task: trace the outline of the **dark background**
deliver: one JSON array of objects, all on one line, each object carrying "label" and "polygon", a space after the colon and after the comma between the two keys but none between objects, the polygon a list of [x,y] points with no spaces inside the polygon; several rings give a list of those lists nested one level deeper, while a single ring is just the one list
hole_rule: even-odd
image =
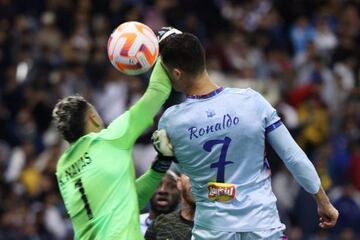
[{"label": "dark background", "polygon": [[[170,25],[198,36],[206,48],[208,69],[212,79],[224,86],[251,87],[262,93],[276,108],[296,140],[304,150],[316,167],[325,189],[340,212],[339,222],[335,229],[326,231],[320,230],[317,225],[316,205],[311,195],[307,194],[295,182],[276,155],[269,148],[268,155],[273,172],[273,187],[277,196],[282,221],[287,224],[288,239],[341,239],[345,240],[360,239],[360,83],[359,61],[360,47],[360,1],[321,0],[254,0],[250,1],[232,0],[126,0],[122,1],[92,0],[24,0],[18,1],[0,0],[0,239],[72,239],[71,225],[58,192],[54,173],[57,159],[65,147],[51,123],[51,111],[57,100],[64,96],[80,93],[93,103],[107,123],[123,112],[140,97],[146,87],[148,75],[133,77],[122,75],[113,68],[107,58],[106,51],[107,40],[112,30],[122,22],[135,20],[147,24],[155,31],[161,27]],[[154,155],[149,144],[149,132],[139,140],[134,150],[137,169],[139,175],[147,168]],[[168,105],[181,100],[181,95],[174,95]]]}]

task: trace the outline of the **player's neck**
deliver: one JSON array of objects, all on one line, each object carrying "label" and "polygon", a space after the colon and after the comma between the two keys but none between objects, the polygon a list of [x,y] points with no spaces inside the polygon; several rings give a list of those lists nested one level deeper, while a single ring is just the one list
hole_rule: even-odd
[{"label": "player's neck", "polygon": [[192,84],[185,90],[185,94],[193,96],[194,95],[204,95],[210,93],[220,87],[213,82],[212,82],[207,72],[206,71],[197,78],[199,79],[191,80]]}]

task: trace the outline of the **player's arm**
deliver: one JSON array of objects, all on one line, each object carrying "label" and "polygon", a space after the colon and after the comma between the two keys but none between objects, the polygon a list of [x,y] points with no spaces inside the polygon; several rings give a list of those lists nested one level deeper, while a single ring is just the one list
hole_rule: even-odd
[{"label": "player's arm", "polygon": [[[267,140],[285,164],[300,185],[309,193],[314,194],[318,192],[321,184],[320,179],[313,165],[306,155],[303,151],[294,140],[289,132],[285,126],[280,121],[274,124],[279,125],[272,131],[267,133]],[[275,128],[275,126],[269,126],[268,130],[269,128]]]},{"label": "player's arm", "polygon": [[141,176],[136,180],[136,189],[138,197],[138,199],[139,209],[143,209],[151,198],[154,193],[161,182],[162,178],[166,175],[163,173],[157,172],[152,169],[150,169],[147,171]]},{"label": "player's arm", "polygon": [[105,129],[100,133],[101,137],[106,140],[117,140],[117,145],[127,149],[132,147],[137,138],[138,138],[147,127],[151,126],[154,117],[168,97],[171,90],[171,84],[165,69],[162,66],[159,59],[156,63],[150,78],[148,87],[146,91],[139,101],[130,108],[130,110],[118,117]]},{"label": "player's arm", "polygon": [[250,95],[252,93],[258,107],[257,111],[263,120],[265,131],[265,135],[266,139],[277,153],[282,160],[293,175],[298,183],[304,187],[304,189],[310,193],[314,194],[318,192],[320,188],[320,179],[313,165],[302,150],[294,140],[287,129],[283,124],[275,109],[271,105],[262,95],[253,90],[248,89]]},{"label": "player's arm", "polygon": [[130,144],[134,143],[146,128],[152,125],[153,119],[169,96],[171,91],[171,84],[168,76],[165,70],[161,64],[160,59],[156,63],[151,75],[148,88],[140,100],[134,105],[130,108],[129,113],[129,124],[125,135],[128,140]]},{"label": "player's arm", "polygon": [[318,205],[318,211],[320,218],[320,226],[325,228],[334,226],[337,220],[338,214],[337,210],[332,206],[321,186],[320,179],[313,165],[306,155],[294,140],[288,130],[282,123],[276,111],[269,102],[264,99],[260,94],[253,91],[258,107],[258,113],[263,117],[266,137],[267,140],[285,164],[299,184],[308,192],[315,195]]},{"label": "player's arm", "polygon": [[[131,124],[128,130],[128,137],[130,141],[134,142],[140,136],[143,131],[153,123],[153,119],[156,114],[164,103],[170,94],[171,90],[171,83],[166,71],[161,64],[160,59],[156,63],[150,78],[149,86],[143,97],[130,109],[130,122]],[[157,32],[157,36],[159,44],[166,38],[176,34],[181,34],[182,32],[172,27],[163,27]]]},{"label": "player's arm", "polygon": [[172,161],[172,157],[168,157],[164,156],[160,153],[159,153],[152,165],[150,169],[140,177],[135,182],[138,199],[139,209],[143,209],[151,198],[154,193],[161,182],[163,177],[165,176],[166,171],[170,168]]},{"label": "player's arm", "polygon": [[337,210],[331,203],[327,195],[322,187],[320,187],[320,190],[315,195],[316,203],[317,201],[319,220],[319,226],[322,228],[329,228],[334,227],[337,221],[339,214]]},{"label": "player's arm", "polygon": [[279,121],[268,127],[267,140],[285,164],[299,184],[308,192],[315,195],[318,206],[318,211],[320,218],[320,227],[327,228],[335,226],[338,216],[338,212],[331,204],[325,192],[321,186],[320,179],[313,165],[306,155],[294,140],[285,126]]}]

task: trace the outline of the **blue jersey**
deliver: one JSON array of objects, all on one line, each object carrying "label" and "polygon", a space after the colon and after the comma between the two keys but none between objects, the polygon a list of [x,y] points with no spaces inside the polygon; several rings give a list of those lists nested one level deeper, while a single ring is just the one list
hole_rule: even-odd
[{"label": "blue jersey", "polygon": [[[267,134],[282,125],[281,121],[274,108],[258,93],[251,89],[243,89],[221,88],[206,96],[188,98],[185,102],[170,108],[165,112],[160,121],[159,128],[165,128],[173,147],[180,171],[190,177],[192,186],[192,192],[196,202],[195,224],[213,230],[239,232],[262,230],[285,227],[280,221],[276,205],[276,198],[272,192],[270,178],[271,172],[265,156],[265,138]],[[301,182],[310,182],[316,178],[313,174],[314,170],[311,164],[306,166],[313,169],[312,175],[303,177],[302,172],[297,179]],[[316,182],[314,186],[310,183],[310,188],[318,189],[320,183]]]}]

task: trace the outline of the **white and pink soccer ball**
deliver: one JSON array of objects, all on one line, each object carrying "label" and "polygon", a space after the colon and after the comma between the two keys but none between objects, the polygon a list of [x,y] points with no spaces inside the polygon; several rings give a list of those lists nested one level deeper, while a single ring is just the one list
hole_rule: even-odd
[{"label": "white and pink soccer ball", "polygon": [[128,75],[136,75],[144,73],[150,69],[154,64],[157,58],[159,51],[159,47],[157,39],[153,31],[147,25],[134,21],[126,22],[117,27],[113,32],[109,38],[107,48],[108,57],[113,66],[118,70]]}]

